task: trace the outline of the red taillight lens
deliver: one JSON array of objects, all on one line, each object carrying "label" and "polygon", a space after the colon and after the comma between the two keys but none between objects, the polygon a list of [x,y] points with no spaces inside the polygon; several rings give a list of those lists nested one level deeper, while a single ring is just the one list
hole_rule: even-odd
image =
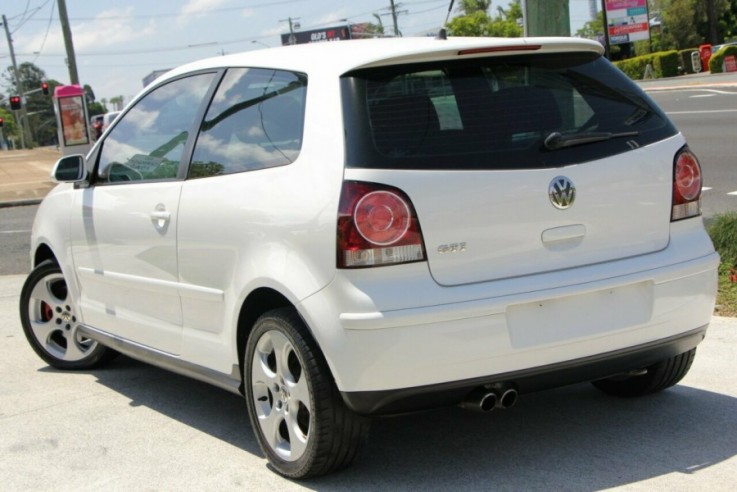
[{"label": "red taillight lens", "polygon": [[381,246],[394,244],[404,236],[410,225],[411,217],[409,208],[406,202],[394,193],[387,191],[375,191],[363,196],[356,205],[353,215],[358,232],[370,243]]},{"label": "red taillight lens", "polygon": [[395,188],[372,183],[346,181],[343,185],[338,218],[337,243],[338,252],[337,262],[338,268],[360,268],[423,261],[425,256],[419,222],[410,200],[404,193]]},{"label": "red taillight lens", "polygon": [[700,200],[702,185],[702,177],[700,165],[695,155],[686,148],[683,148],[676,156],[674,165],[672,219],[674,221],[696,216],[701,215],[701,204]]}]

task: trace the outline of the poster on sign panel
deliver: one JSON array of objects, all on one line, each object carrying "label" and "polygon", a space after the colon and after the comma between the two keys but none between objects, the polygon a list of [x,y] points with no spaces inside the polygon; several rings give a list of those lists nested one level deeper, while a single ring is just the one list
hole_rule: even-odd
[{"label": "poster on sign panel", "polygon": [[604,0],[607,22],[607,28],[610,44],[623,44],[646,40],[650,38],[647,0]]}]

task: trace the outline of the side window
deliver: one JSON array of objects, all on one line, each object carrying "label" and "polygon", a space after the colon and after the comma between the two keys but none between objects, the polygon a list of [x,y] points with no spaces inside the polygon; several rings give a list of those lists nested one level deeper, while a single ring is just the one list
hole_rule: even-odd
[{"label": "side window", "polygon": [[190,179],[229,174],[292,164],[301,150],[307,77],[303,74],[276,70],[239,68],[228,70],[219,87],[209,108],[196,143],[189,174]]},{"label": "side window", "polygon": [[103,143],[99,159],[97,183],[134,182],[177,178],[184,149],[195,118],[206,94],[216,74],[209,73],[196,75],[174,81],[156,89],[142,99],[122,117],[109,134]]}]

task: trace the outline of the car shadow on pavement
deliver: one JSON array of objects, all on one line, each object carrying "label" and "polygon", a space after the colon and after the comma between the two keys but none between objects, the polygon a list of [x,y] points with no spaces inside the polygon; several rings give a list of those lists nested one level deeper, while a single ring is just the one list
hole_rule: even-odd
[{"label": "car shadow on pavement", "polygon": [[[374,419],[367,446],[351,468],[336,474],[296,483],[314,490],[406,490],[493,489],[518,490],[591,490],[621,486],[670,474],[690,474],[737,456],[737,398],[681,385],[652,396],[636,399],[625,399],[606,396],[586,383],[520,397],[515,408],[480,414],[454,407],[404,416]],[[142,405],[257,456],[262,456],[250,427],[242,398],[222,390],[121,356],[107,369],[90,371],[101,384],[129,398],[134,406]]]},{"label": "car shadow on pavement", "polygon": [[597,490],[625,485],[673,473],[689,474],[737,455],[737,398],[679,385],[662,393],[639,399],[622,399],[603,395],[587,383],[519,397],[518,405],[511,409],[484,414],[470,413],[459,408],[449,408],[430,413],[375,421],[365,455],[348,472],[311,484],[320,490],[342,489],[352,483],[364,483],[371,489],[421,488],[426,489],[571,490]]},{"label": "car shadow on pavement", "polygon": [[[263,456],[251,431],[244,400],[239,396],[208,384],[155,367],[121,355],[104,368],[81,372],[93,375],[98,383],[130,399],[130,406],[144,406],[236,447],[257,455]],[[40,369],[56,372],[53,368]]]}]

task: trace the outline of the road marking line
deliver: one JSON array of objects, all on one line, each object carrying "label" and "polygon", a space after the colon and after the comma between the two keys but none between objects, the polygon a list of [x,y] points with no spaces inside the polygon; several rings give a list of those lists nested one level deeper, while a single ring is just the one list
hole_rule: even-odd
[{"label": "road marking line", "polygon": [[31,230],[13,230],[9,231],[0,231],[0,234],[15,234],[26,233],[30,233],[33,231]]},{"label": "road marking line", "polygon": [[730,113],[737,112],[737,109],[726,109],[724,110],[717,110],[683,111],[679,111],[667,112],[667,114],[677,115],[680,114],[701,114],[724,113]]},{"label": "road marking line", "polygon": [[737,191],[732,192],[726,194],[728,195],[735,196],[737,196]]},{"label": "road marking line", "polygon": [[714,97],[717,95],[715,94],[700,94],[702,95],[697,95],[689,96],[689,98],[705,98]]},{"label": "road marking line", "polygon": [[708,191],[712,189],[711,187],[702,187],[702,192],[704,191]]}]

